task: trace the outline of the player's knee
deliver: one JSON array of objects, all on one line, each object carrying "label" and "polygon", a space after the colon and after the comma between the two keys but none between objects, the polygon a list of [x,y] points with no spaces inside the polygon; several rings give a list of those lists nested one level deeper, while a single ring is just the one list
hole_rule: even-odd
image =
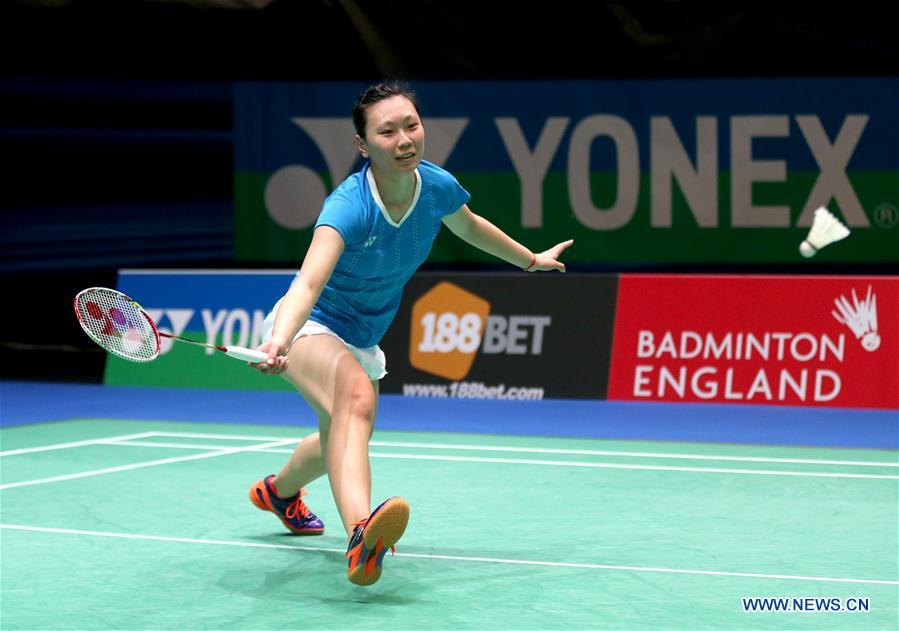
[{"label": "player's knee", "polygon": [[374,420],[376,405],[376,396],[370,382],[367,378],[355,379],[348,390],[346,402],[350,416],[370,422]]}]

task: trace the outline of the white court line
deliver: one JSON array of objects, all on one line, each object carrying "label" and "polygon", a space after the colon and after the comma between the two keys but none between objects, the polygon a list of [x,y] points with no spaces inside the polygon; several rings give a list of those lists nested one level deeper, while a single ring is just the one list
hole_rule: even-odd
[{"label": "white court line", "polygon": [[675,467],[666,466],[632,465],[567,461],[554,461],[523,459],[484,458],[470,457],[440,456],[427,456],[407,454],[397,454],[369,453],[370,457],[403,459],[496,463],[596,468],[682,472],[785,476],[806,477],[880,479],[899,480],[899,475],[881,475],[838,473],[824,473],[766,470],[757,470],[718,468]]},{"label": "white court line", "polygon": [[508,447],[504,446],[487,446],[391,442],[371,441],[371,445],[391,447],[404,447],[426,449],[441,449],[528,453],[586,455],[594,455],[616,457],[639,457],[667,459],[755,462],[836,465],[899,467],[899,462],[871,461],[850,461],[832,460],[734,456],[690,454],[659,452],[638,452],[595,450]]},{"label": "white court line", "polygon": [[144,432],[133,434],[108,437],[65,443],[55,444],[43,446],[4,451],[0,451],[0,456],[9,456],[34,453],[87,446],[97,444],[101,444],[119,441],[152,437],[158,435],[154,432]]},{"label": "white court line", "polygon": [[[655,452],[641,452],[540,448],[430,443],[379,441],[370,441],[370,446],[397,447],[474,451],[485,451],[527,453],[585,455],[595,455],[615,457],[635,457],[723,461],[758,462],[860,466],[899,467],[899,462],[875,461],[858,461],[753,457]],[[277,437],[245,435],[212,434],[177,432],[156,432],[154,436],[164,437],[197,438],[231,440],[273,440]],[[294,438],[298,443],[302,438]]]},{"label": "white court line", "polygon": [[[541,466],[553,466],[634,470],[665,471],[700,473],[725,473],[749,475],[774,475],[800,477],[812,477],[899,480],[899,475],[886,475],[816,472],[736,469],[726,468],[680,467],[667,466],[635,465],[565,461],[472,457],[383,453],[370,451],[369,456],[374,458],[420,460],[433,461],[471,462],[506,464],[517,464]],[[157,447],[170,447],[184,449],[206,449],[221,450],[223,447],[183,444],[123,441],[114,443],[118,446]],[[293,453],[292,449],[281,449],[260,447],[254,449],[242,448],[246,451],[285,454]]]},{"label": "white court line", "polygon": [[[700,570],[580,563],[574,563],[496,558],[406,553],[396,553],[396,557],[449,561],[582,569],[594,569],[619,571],[681,574],[749,578],[824,582],[899,585],[899,581],[892,580],[843,578],[739,572]],[[265,544],[248,542],[171,537],[126,533],[118,533],[41,527],[7,524],[0,524],[0,528],[4,529],[33,532],[116,538],[122,539],[257,548],[279,549],[322,552],[345,554],[345,549],[277,544]]]},{"label": "white court line", "polygon": [[[201,450],[217,450],[232,449],[221,445],[212,445],[192,443],[172,443],[151,441],[129,440],[127,441],[117,441],[109,444],[115,446],[143,447],[156,448],[190,449]],[[267,453],[292,453],[294,450],[279,450],[266,449],[258,451],[263,451]]]},{"label": "white court line", "polygon": [[[182,432],[174,432],[158,431],[152,433],[153,436],[162,437],[195,438],[230,440],[238,440],[247,441],[251,440],[260,441],[269,441],[279,439],[287,440],[286,437],[263,436],[255,435],[227,434],[200,433]],[[303,439],[304,437],[293,437],[289,439],[297,442]]]},{"label": "white court line", "polygon": [[[126,441],[130,438],[139,438],[161,436],[193,438],[200,437],[216,439],[245,440],[256,440],[271,439],[268,443],[232,448],[216,446],[190,446],[161,443],[157,445],[145,442],[135,446],[162,446],[180,448],[198,448],[216,450],[210,453],[138,463],[73,474],[0,485],[0,490],[95,476],[135,469],[252,451],[290,454],[293,450],[278,450],[271,447],[296,443],[299,439],[295,438],[168,432],[145,432],[138,434],[111,437],[5,452],[10,455],[89,445],[108,444],[131,446]],[[779,476],[899,480],[899,476],[839,473],[827,473],[687,467],[674,467],[582,462],[448,456],[431,456],[408,454],[371,453],[370,457],[377,458],[510,464],[639,470]],[[431,447],[426,443],[381,443],[373,441],[372,446],[396,444],[407,446]],[[554,450],[550,453],[578,453],[586,450]],[[457,448],[482,447],[466,445],[462,446],[447,445],[446,448]],[[498,450],[524,450],[527,448],[502,448]],[[667,456],[670,454],[640,454],[646,456]],[[775,462],[788,462],[787,459],[771,459]],[[840,461],[819,461],[826,464],[833,464]]]},{"label": "white court line", "polygon": [[43,484],[61,481],[84,478],[137,469],[174,463],[224,456],[242,452],[255,451],[278,446],[295,441],[281,439],[258,445],[233,448],[223,448],[214,452],[130,464],[102,469],[46,478],[12,483],[0,485],[0,490]]}]

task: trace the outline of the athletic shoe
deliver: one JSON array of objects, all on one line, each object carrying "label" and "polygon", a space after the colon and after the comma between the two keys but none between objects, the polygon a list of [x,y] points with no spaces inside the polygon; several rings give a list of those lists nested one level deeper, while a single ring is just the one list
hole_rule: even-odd
[{"label": "athletic shoe", "polygon": [[348,579],[353,583],[359,585],[371,585],[380,579],[382,562],[388,548],[395,553],[394,545],[402,536],[406,528],[410,511],[409,505],[403,497],[394,497],[385,501],[374,510],[368,518],[355,523],[346,554],[348,561]]},{"label": "athletic shoe", "polygon": [[291,497],[283,499],[279,498],[272,482],[276,475],[270,475],[265,478],[254,483],[250,489],[250,499],[255,506],[261,510],[273,512],[280,519],[286,528],[296,535],[320,535],[325,531],[322,521],[310,511],[301,498],[306,494],[305,489],[301,489],[298,493]]}]

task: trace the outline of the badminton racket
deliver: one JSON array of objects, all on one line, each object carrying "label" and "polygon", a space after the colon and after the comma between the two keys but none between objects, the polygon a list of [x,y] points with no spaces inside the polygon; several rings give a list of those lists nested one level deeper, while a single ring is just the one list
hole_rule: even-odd
[{"label": "badminton racket", "polygon": [[121,358],[134,362],[148,362],[154,360],[161,352],[161,337],[218,350],[229,357],[248,362],[257,363],[267,362],[267,355],[262,352],[238,346],[226,346],[196,341],[160,331],[151,317],[139,304],[123,293],[108,288],[92,287],[81,291],[75,296],[74,309],[81,327],[90,338],[105,350]]}]

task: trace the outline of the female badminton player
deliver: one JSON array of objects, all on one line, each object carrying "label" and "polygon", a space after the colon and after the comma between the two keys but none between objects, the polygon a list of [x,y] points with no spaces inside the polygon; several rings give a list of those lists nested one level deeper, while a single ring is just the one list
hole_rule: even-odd
[{"label": "female badminton player", "polygon": [[249,498],[260,509],[273,512],[293,534],[320,535],[325,527],[302,500],[305,485],[327,473],[337,508],[350,539],[347,552],[349,581],[369,586],[380,578],[383,556],[403,534],[409,517],[409,504],[401,497],[390,498],[371,511],[371,477],[368,444],[375,422],[380,379],[386,374],[386,359],[378,344],[398,310],[404,285],[425,260],[442,225],[472,245],[528,272],[565,269],[558,256],[573,243],[571,239],[536,254],[469,209],[470,196],[450,173],[422,159],[425,146],[425,132],[414,93],[402,84],[380,84],[369,87],[359,96],[353,110],[355,146],[366,162],[361,170],[347,178],[325,201],[299,273],[267,318],[260,350],[268,354],[267,362],[252,365],[266,374],[281,374],[299,391],[318,416],[319,431],[302,440],[280,472],[253,483]]}]

